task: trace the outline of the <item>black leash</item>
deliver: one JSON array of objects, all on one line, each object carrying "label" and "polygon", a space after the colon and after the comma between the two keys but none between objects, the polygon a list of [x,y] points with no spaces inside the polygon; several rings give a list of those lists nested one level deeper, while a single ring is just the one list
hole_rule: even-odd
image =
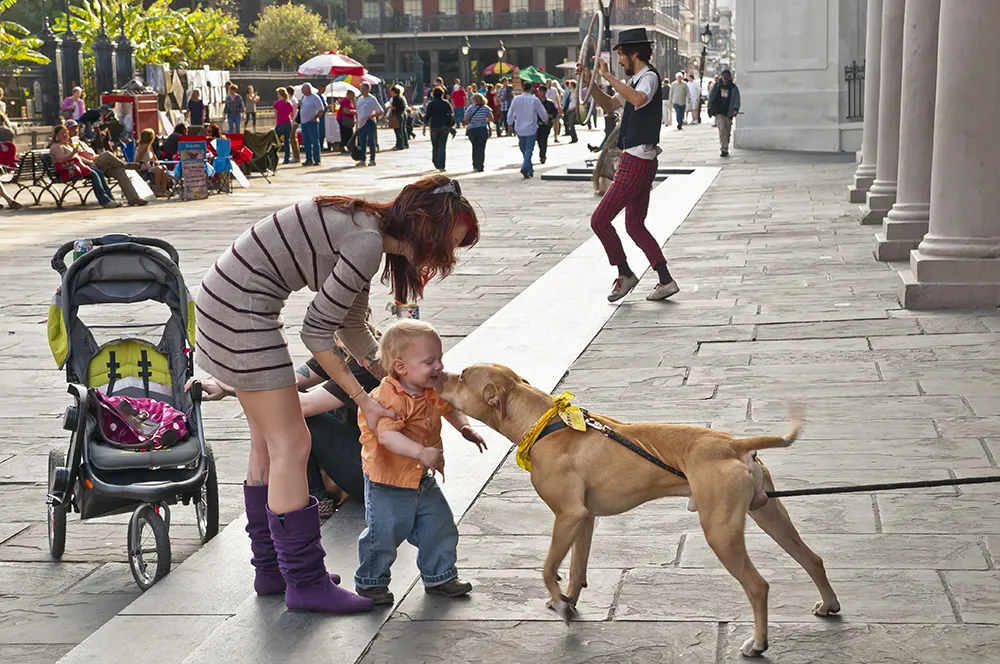
[{"label": "black leash", "polygon": [[773,491],[765,493],[770,498],[849,493],[858,493],[917,488],[924,488],[959,485],[980,484],[1000,482],[1000,475],[992,475],[990,476],[936,480],[913,481],[890,483],[883,483],[838,487],[824,487]]},{"label": "black leash", "polygon": [[[779,490],[766,492],[767,498],[775,498],[870,492],[922,488],[993,483],[1000,482],[1000,474],[978,477],[869,484],[848,486]],[[670,466],[610,428],[594,419],[586,410],[582,409],[587,425],[662,469],[686,480],[686,476],[681,470]],[[568,427],[561,419],[557,419],[544,428],[536,440],[540,440],[546,435]]]}]

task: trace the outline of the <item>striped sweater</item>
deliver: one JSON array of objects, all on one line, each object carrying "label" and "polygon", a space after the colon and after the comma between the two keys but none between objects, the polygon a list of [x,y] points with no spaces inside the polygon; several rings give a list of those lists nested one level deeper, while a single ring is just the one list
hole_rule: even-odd
[{"label": "striped sweater", "polygon": [[[283,209],[251,227],[221,256],[203,280],[202,290],[209,298],[199,297],[199,312],[234,333],[247,335],[238,344],[240,362],[253,363],[253,350],[267,351],[274,340],[274,332],[283,328],[279,314],[290,293],[306,287],[317,294],[307,308],[301,331],[301,340],[311,352],[323,351],[335,347],[335,333],[355,358],[364,358],[374,354],[378,345],[365,322],[371,282],[377,273],[383,256],[382,236],[377,219],[362,212],[346,213],[331,207],[320,208],[310,201]],[[255,336],[259,338],[259,344],[247,343]],[[221,314],[230,320],[217,320]]]}]

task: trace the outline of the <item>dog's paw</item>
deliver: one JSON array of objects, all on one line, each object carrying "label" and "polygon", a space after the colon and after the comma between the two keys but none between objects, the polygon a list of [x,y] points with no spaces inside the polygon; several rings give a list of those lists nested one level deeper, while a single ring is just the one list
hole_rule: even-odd
[{"label": "dog's paw", "polygon": [[555,602],[550,599],[546,601],[546,607],[555,611],[567,625],[578,616],[578,612],[575,606],[575,602],[563,595],[559,601]]},{"label": "dog's paw", "polygon": [[768,646],[767,642],[760,644],[752,637],[745,641],[741,648],[741,654],[745,657],[759,657],[767,650]]},{"label": "dog's paw", "polygon": [[839,601],[835,600],[828,604],[825,601],[821,600],[814,605],[813,613],[815,616],[822,617],[829,617],[840,612],[841,608]]}]

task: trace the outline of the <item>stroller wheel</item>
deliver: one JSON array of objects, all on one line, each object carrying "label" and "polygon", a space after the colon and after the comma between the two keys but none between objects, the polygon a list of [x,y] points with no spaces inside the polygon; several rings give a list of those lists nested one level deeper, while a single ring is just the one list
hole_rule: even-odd
[{"label": "stroller wheel", "polygon": [[199,534],[202,544],[206,543],[218,533],[219,527],[219,508],[218,481],[214,456],[211,446],[206,444],[206,450],[209,462],[207,478],[199,490],[194,505]]},{"label": "stroller wheel", "polygon": [[143,504],[135,510],[129,524],[128,547],[129,565],[137,586],[143,591],[147,590],[170,571],[171,555],[168,527],[163,519],[150,504]]},{"label": "stroller wheel", "polygon": [[56,559],[60,559],[64,552],[66,535],[66,504],[55,504],[53,495],[57,489],[58,477],[60,473],[64,473],[65,454],[61,449],[52,448],[49,453],[48,470],[48,484],[50,497],[47,498],[47,511],[48,543],[51,556]]}]

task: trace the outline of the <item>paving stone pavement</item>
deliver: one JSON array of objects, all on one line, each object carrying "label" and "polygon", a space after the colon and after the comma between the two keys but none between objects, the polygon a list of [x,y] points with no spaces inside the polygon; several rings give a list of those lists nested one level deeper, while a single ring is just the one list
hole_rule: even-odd
[{"label": "paving stone pavement", "polygon": [[[325,156],[322,168],[283,168],[270,186],[254,177],[251,188],[197,202],[157,201],[148,206],[109,211],[68,205],[62,212],[49,205],[0,216],[0,278],[5,287],[0,303],[0,478],[0,661],[27,664],[54,662],[139,596],[126,563],[126,526],[129,514],[83,522],[69,515],[66,552],[61,563],[50,561],[44,515],[49,446],[66,447],[69,439],[61,427],[61,414],[69,402],[62,371],[56,369],[46,342],[45,324],[50,298],[60,282],[48,264],[56,247],[70,239],[119,231],[161,237],[177,246],[188,287],[196,289],[205,270],[248,225],[284,206],[319,194],[346,193],[385,199],[419,176],[432,173],[429,139],[418,139],[410,151],[382,153],[377,168],[355,168],[348,158]],[[575,183],[523,182],[517,172],[521,159],[514,139],[503,138],[489,143],[486,174],[472,174],[470,149],[467,140],[452,141],[449,151],[450,174],[461,179],[464,193],[478,205],[483,240],[466,254],[450,278],[430,287],[421,314],[435,323],[449,348],[590,236],[585,217],[595,197]],[[207,437],[214,447],[220,478],[221,526],[243,513],[241,489],[248,448],[247,430],[237,403],[220,402],[205,407]],[[174,568],[200,547],[192,509],[179,506],[172,511],[171,538]],[[159,305],[138,305],[98,322],[133,323],[163,320]],[[545,169],[583,160],[586,152],[583,144],[554,146]],[[298,338],[299,322],[289,315],[287,335],[296,358],[309,356]],[[388,320],[388,292],[372,299],[375,318]],[[290,306],[303,310],[311,295],[300,292]],[[602,134],[586,132],[583,139],[598,142]],[[388,133],[381,143],[392,145]]]},{"label": "paving stone pavement", "polygon": [[[646,303],[644,283],[615,313],[557,387],[575,392],[578,403],[623,419],[699,423],[743,435],[784,432],[791,402],[803,404],[806,424],[795,446],[763,454],[780,488],[998,473],[995,455],[1000,454],[1000,369],[1000,312],[908,312],[899,308],[897,268],[872,259],[872,230],[859,225],[857,208],[846,203],[845,187],[855,164],[842,156],[737,151],[664,250],[683,291],[668,303]],[[546,611],[539,568],[547,549],[552,517],[510,456],[461,519],[460,567],[478,587],[466,602],[448,602],[412,591],[388,618],[360,662],[735,662],[751,628],[747,598],[711,553],[684,501],[659,500],[621,516],[598,520],[588,588],[581,599],[581,620],[567,628]],[[344,184],[356,192],[397,186],[416,171],[419,145],[375,181],[367,168],[283,177],[265,195],[170,206],[169,217],[125,210],[117,217],[76,213],[11,216],[0,223],[5,293],[0,319],[7,334],[0,343],[0,460],[0,661],[52,662],[136,597],[124,560],[124,522],[79,524],[69,532],[66,562],[46,563],[42,479],[47,445],[65,443],[56,418],[65,403],[60,373],[52,367],[40,325],[56,279],[46,266],[52,245],[87,228],[110,228],[109,218],[178,242],[190,286],[241,227],[319,184]],[[753,525],[747,525],[749,553],[770,584],[770,660],[785,662],[985,662],[1000,653],[1000,493],[995,484],[921,491],[786,499],[786,506],[804,538],[824,559],[844,610],[835,621],[811,616],[816,591],[802,571]],[[484,238],[451,278],[432,288],[421,312],[455,343],[590,236],[586,219],[595,202],[586,184],[520,182],[515,173],[463,178],[463,189],[485,209]],[[237,518],[246,436],[237,406],[221,403],[207,411],[224,481],[223,520]],[[663,166],[720,166],[711,127],[664,135]],[[331,618],[327,633],[289,621],[314,655],[336,661],[337,621]],[[169,625],[178,642],[203,638],[190,632],[216,628],[193,619]],[[172,537],[179,558],[197,548],[179,517]],[[158,661],[172,661],[168,640],[157,647]],[[253,619],[233,633],[253,636]],[[109,653],[108,661],[124,661],[126,653]],[[566,147],[565,159],[583,157]]]}]

